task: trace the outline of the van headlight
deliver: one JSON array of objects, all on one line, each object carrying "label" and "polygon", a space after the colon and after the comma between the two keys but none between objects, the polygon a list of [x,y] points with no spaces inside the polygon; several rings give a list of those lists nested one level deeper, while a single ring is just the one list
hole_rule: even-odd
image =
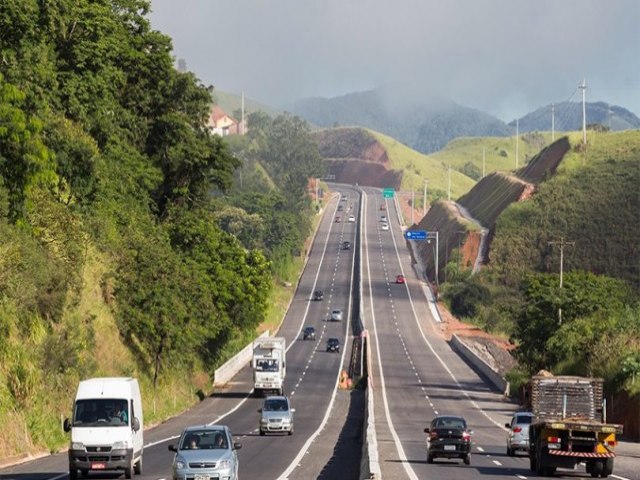
[{"label": "van headlight", "polygon": [[74,450],[84,450],[84,444],[80,442],[72,442],[71,445],[71,449]]},{"label": "van headlight", "polygon": [[224,459],[226,460],[221,460],[218,464],[218,468],[221,469],[229,469],[231,466],[231,461],[228,459]]},{"label": "van headlight", "polygon": [[112,445],[112,449],[116,450],[121,449],[127,449],[128,447],[128,441],[117,441]]}]

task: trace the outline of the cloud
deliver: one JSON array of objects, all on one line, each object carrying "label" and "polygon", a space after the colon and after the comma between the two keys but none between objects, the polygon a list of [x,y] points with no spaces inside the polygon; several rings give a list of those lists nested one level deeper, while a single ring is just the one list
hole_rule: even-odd
[{"label": "cloud", "polygon": [[510,120],[542,105],[565,100],[574,92],[582,77],[587,77],[589,99],[617,103],[640,114],[640,3],[635,0],[537,0],[533,2],[506,0],[325,0],[318,1],[302,0],[152,0],[152,26],[173,37],[176,57],[186,59],[188,67],[205,82],[225,91],[244,92],[250,97],[275,105],[282,105],[306,96],[335,96],[391,83],[409,83],[423,86],[415,93],[446,98],[496,114],[505,120]]}]

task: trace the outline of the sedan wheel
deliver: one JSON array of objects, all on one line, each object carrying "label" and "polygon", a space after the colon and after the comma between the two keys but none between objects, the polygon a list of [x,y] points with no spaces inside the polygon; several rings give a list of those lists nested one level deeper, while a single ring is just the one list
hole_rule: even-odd
[{"label": "sedan wheel", "polygon": [[463,461],[465,465],[470,465],[470,455],[468,454],[464,457]]}]

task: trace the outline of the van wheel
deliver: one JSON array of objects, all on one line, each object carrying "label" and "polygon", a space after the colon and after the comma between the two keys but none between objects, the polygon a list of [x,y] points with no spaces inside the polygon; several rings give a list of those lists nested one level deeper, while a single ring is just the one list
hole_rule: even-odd
[{"label": "van wheel", "polygon": [[124,469],[125,478],[127,479],[131,479],[133,475],[132,476],[133,470],[133,459],[132,462],[130,466]]},{"label": "van wheel", "polygon": [[141,475],[142,471],[142,458],[141,456],[137,463],[135,463],[134,468],[134,473],[137,475]]}]

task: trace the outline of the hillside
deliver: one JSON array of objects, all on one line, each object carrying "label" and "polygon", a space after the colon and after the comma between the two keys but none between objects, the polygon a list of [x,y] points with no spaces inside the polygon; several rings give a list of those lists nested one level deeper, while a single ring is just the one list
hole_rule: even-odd
[{"label": "hillside", "polygon": [[[588,125],[597,124],[603,125],[613,131],[640,129],[640,118],[625,108],[603,102],[586,102],[586,116]],[[555,113],[555,128],[557,132],[577,131],[582,129],[582,102],[562,102],[554,105]],[[519,119],[519,131],[523,133],[533,131],[545,131],[550,132],[552,128],[551,122],[552,120],[551,105],[547,105],[527,114]],[[508,124],[515,128],[515,120]]]},{"label": "hillside", "polygon": [[[412,149],[392,138],[377,132],[357,127],[341,127],[314,132],[314,136],[318,141],[320,153],[329,163],[328,175],[335,175],[336,182],[355,183],[382,188],[392,187],[405,193],[413,189],[416,193],[416,205],[422,208],[422,193],[424,186],[424,179],[428,180],[428,193],[430,199],[446,196],[448,187],[448,165]],[[452,196],[458,196],[469,190],[473,185],[473,180],[460,172],[451,170],[451,188]]]},{"label": "hillside", "polygon": [[[219,90],[215,90],[213,94],[214,103],[220,106],[224,111],[230,115],[235,115],[235,112],[241,110],[242,102],[242,96],[236,94]],[[282,112],[275,108],[261,103],[245,96],[245,115],[255,112],[261,111],[272,117],[278,116]]]},{"label": "hillside", "polygon": [[362,126],[385,134],[422,153],[429,153],[439,150],[454,138],[464,136],[502,136],[512,134],[512,129],[496,118],[483,112],[459,105],[453,102],[416,97],[409,99],[403,97],[404,93],[387,87],[370,91],[354,93],[332,98],[313,98],[301,100],[290,107],[292,112],[321,127],[346,126]]}]

